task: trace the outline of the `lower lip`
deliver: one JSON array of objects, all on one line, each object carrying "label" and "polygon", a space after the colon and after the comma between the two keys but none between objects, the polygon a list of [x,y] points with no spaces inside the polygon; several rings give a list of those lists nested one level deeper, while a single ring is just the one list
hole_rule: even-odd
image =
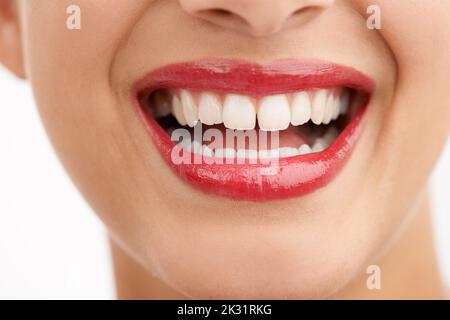
[{"label": "lower lip", "polygon": [[[151,137],[160,153],[176,175],[190,185],[208,194],[225,197],[236,200],[247,201],[264,201],[285,199],[303,196],[322,188],[327,185],[336,177],[350,157],[362,133],[364,125],[364,117],[367,107],[362,107],[332,145],[322,152],[286,158],[281,158],[275,163],[264,164],[260,163],[254,164],[173,164],[171,154],[175,144],[164,129],[150,116],[142,110],[136,97],[135,104],[147,127]],[[261,172],[270,172],[275,174],[265,175]]]},{"label": "lower lip", "polygon": [[[151,136],[157,148],[176,175],[192,186],[197,188],[208,194],[222,196],[236,200],[261,201],[284,199],[303,196],[325,186],[333,180],[343,167],[350,156],[362,132],[363,124],[363,118],[366,108],[364,106],[331,146],[322,152],[299,156],[279,159],[277,165],[251,164],[183,164],[175,165],[171,159],[171,154],[175,144],[166,133],[153,118],[140,109],[140,113],[145,120]],[[276,175],[262,175],[261,172],[276,172]]]}]

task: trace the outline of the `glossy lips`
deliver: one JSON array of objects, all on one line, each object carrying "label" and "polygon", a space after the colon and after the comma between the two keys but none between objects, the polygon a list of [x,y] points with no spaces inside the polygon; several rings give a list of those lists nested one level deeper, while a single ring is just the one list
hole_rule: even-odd
[{"label": "glossy lips", "polygon": [[139,97],[159,89],[168,88],[180,88],[198,90],[209,90],[217,92],[243,94],[258,98],[263,96],[294,92],[317,88],[346,87],[369,94],[374,90],[374,81],[354,69],[314,60],[303,61],[293,60],[281,60],[265,66],[236,61],[222,60],[203,60],[193,62],[170,65],[152,72],[136,83],[133,90],[133,97],[138,108],[139,113],[143,118],[152,139],[163,157],[176,174],[187,183],[208,193],[238,200],[264,201],[302,196],[326,185],[338,174],[351,154],[361,134],[366,107],[362,106],[333,144],[322,152],[279,159],[277,163],[237,164],[174,164],[171,160],[171,153],[175,144],[164,129],[150,116],[145,112],[139,102]]}]

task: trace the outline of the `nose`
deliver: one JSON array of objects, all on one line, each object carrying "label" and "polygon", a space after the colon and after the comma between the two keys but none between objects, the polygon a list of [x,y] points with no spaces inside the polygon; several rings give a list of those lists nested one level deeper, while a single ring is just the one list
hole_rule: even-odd
[{"label": "nose", "polygon": [[332,5],[335,0],[179,0],[180,4],[185,11],[191,15],[220,27],[250,34],[257,37],[262,37],[272,35],[282,30],[288,26],[298,25],[304,23],[318,15],[322,10]]}]

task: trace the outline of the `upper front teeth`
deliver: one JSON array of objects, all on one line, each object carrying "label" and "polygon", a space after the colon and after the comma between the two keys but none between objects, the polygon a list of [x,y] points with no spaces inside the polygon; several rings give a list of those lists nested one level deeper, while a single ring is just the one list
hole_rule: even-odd
[{"label": "upper front teeth", "polygon": [[269,131],[274,130],[284,130],[288,128],[290,124],[291,120],[291,115],[289,103],[287,96],[283,94],[262,98],[260,103],[257,115],[260,129]]},{"label": "upper front teeth", "polygon": [[[310,121],[316,125],[327,124],[338,118],[340,114],[344,114],[348,112],[350,101],[350,94],[348,90],[340,89],[322,89],[306,91],[290,94],[282,94],[263,97],[257,100],[247,96],[236,94],[226,94],[222,97],[214,93],[209,92],[193,93],[184,89],[172,91],[172,113],[180,125],[194,127],[198,121],[207,125],[213,125],[223,123],[226,128],[238,130],[249,130],[255,128],[257,118],[260,130],[274,131],[287,129],[290,124],[294,126],[302,125]],[[159,117],[166,112],[166,108],[156,108],[156,112]],[[164,104],[159,96],[159,104]]]},{"label": "upper front teeth", "polygon": [[224,106],[223,111],[223,122],[226,128],[240,130],[250,130],[255,128],[256,120],[256,115],[255,104],[251,98],[245,96],[232,94],[228,94],[225,98]]},{"label": "upper front teeth", "polygon": [[202,123],[207,125],[211,125],[218,124],[222,123],[222,104],[218,96],[212,93],[205,92],[200,95],[199,100],[199,118]]}]

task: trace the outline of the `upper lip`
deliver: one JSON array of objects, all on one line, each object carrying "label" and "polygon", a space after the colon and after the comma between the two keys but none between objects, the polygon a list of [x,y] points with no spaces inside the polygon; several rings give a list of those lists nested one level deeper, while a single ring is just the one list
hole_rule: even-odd
[{"label": "upper lip", "polygon": [[[163,129],[139,107],[137,109],[140,115],[144,118],[150,134],[163,157],[178,176],[192,185],[213,194],[241,200],[267,200],[280,199],[304,195],[328,184],[340,172],[353,150],[362,132],[364,114],[366,109],[364,105],[334,143],[324,151],[303,156],[281,159],[275,168],[278,173],[274,176],[261,176],[261,168],[268,165],[241,164],[237,165],[223,164],[184,164],[176,165],[171,162],[170,155],[174,144]],[[139,96],[163,88],[179,88],[205,90],[251,95],[256,97],[320,88],[348,87],[370,95],[375,89],[375,82],[368,76],[353,68],[332,63],[315,60],[278,60],[266,65],[262,65],[233,60],[211,59],[169,65],[151,72],[133,85],[133,97],[136,106],[139,106]]]},{"label": "upper lip", "polygon": [[140,94],[163,88],[184,88],[239,93],[254,96],[261,96],[299,91],[315,88],[346,87],[370,93],[374,90],[374,80],[353,68],[319,60],[303,60],[289,59],[277,60],[269,64],[262,65],[235,60],[215,59],[206,59],[200,61],[188,62],[169,65],[151,72],[140,80],[134,85],[134,92]]}]

